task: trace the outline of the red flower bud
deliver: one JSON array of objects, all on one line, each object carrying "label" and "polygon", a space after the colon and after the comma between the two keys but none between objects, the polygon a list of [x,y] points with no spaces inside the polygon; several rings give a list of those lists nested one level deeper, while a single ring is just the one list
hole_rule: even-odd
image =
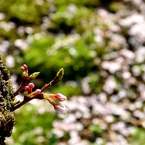
[{"label": "red flower bud", "polygon": [[55,94],[51,94],[43,93],[43,98],[49,100],[56,100],[61,102],[66,100],[67,99],[66,96],[62,95],[61,93]]},{"label": "red flower bud", "polygon": [[22,71],[28,72],[28,67],[25,63],[21,68]]},{"label": "red flower bud", "polygon": [[33,98],[31,97],[35,97],[41,93],[41,89],[36,89],[35,91],[28,95],[28,97]]},{"label": "red flower bud", "polygon": [[36,86],[32,83],[29,83],[28,86],[25,86],[24,91],[25,95],[28,94],[29,94],[33,91],[31,90]]},{"label": "red flower bud", "polygon": [[33,83],[30,83],[28,84],[29,88],[33,89],[35,86]]},{"label": "red flower bud", "polygon": [[56,94],[55,93],[52,97],[57,100],[60,101],[64,101],[68,98],[67,97],[60,93]]}]

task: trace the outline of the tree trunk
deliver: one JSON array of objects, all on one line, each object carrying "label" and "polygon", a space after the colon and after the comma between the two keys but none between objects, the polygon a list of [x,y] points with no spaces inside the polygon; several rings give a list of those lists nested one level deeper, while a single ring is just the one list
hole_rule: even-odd
[{"label": "tree trunk", "polygon": [[14,115],[11,103],[11,99],[12,99],[14,94],[13,92],[13,88],[11,83],[9,79],[10,79],[10,75],[8,70],[4,63],[3,62],[1,56],[0,57],[0,145],[5,145],[5,137],[7,137],[11,136],[11,134],[13,127],[15,123]]}]

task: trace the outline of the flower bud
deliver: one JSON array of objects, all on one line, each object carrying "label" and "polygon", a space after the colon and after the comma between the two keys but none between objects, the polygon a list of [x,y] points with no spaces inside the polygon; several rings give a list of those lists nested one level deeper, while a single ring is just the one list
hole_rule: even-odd
[{"label": "flower bud", "polygon": [[34,91],[36,95],[39,95],[41,93],[41,89],[37,89]]},{"label": "flower bud", "polygon": [[22,71],[25,72],[23,71],[28,72],[28,67],[25,63],[21,68]]},{"label": "flower bud", "polygon": [[32,89],[36,86],[32,83],[29,83],[28,86],[25,86],[24,91],[25,96],[26,94],[30,94],[32,91]]},{"label": "flower bud", "polygon": [[56,94],[51,94],[43,93],[43,98],[49,100],[53,100],[60,101],[61,102],[66,100],[68,98],[60,93]]},{"label": "flower bud", "polygon": [[23,71],[22,74],[22,79],[23,81],[27,80],[28,76],[28,72],[27,71]]},{"label": "flower bud", "polygon": [[28,77],[32,80],[34,79],[41,73],[39,72],[35,72],[33,73]]},{"label": "flower bud", "polygon": [[64,69],[62,68],[57,72],[56,77],[60,78],[58,79],[61,80],[64,74]]},{"label": "flower bud", "polygon": [[41,89],[36,89],[35,91],[28,95],[28,97],[33,98],[31,97],[35,97],[41,93]]},{"label": "flower bud", "polygon": [[35,86],[33,83],[30,83],[28,84],[29,88],[33,89]]},{"label": "flower bud", "polygon": [[60,104],[53,104],[54,109],[59,113],[62,114],[66,114],[68,112],[68,108],[67,108],[64,106]]},{"label": "flower bud", "polygon": [[25,86],[24,90],[27,91],[29,90],[29,86]]},{"label": "flower bud", "polygon": [[52,98],[57,100],[60,101],[64,101],[68,98],[67,97],[60,93],[56,94],[55,93],[52,97]]}]

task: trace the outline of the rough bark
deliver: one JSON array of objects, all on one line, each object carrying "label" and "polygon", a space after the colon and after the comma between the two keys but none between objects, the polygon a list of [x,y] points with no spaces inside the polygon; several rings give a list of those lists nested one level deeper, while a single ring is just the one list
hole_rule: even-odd
[{"label": "rough bark", "polygon": [[0,57],[0,145],[4,145],[6,144],[5,141],[5,137],[7,137],[11,136],[12,129],[15,123],[14,115],[11,103],[11,99],[12,99],[14,94],[13,92],[13,88],[11,83],[9,79],[10,79],[10,75],[8,70],[4,63],[3,62],[1,56]]}]

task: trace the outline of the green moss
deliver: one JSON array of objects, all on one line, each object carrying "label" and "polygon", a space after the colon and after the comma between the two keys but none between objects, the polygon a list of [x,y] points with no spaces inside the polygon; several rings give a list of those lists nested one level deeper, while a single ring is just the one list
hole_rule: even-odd
[{"label": "green moss", "polygon": [[0,56],[0,141],[1,145],[2,145],[6,144],[4,142],[4,138],[11,135],[11,132],[15,122],[14,117],[14,116],[13,112],[11,112],[12,107],[11,104],[11,100],[13,96],[13,89],[11,83],[9,79],[10,75],[8,70],[2,60]]}]

